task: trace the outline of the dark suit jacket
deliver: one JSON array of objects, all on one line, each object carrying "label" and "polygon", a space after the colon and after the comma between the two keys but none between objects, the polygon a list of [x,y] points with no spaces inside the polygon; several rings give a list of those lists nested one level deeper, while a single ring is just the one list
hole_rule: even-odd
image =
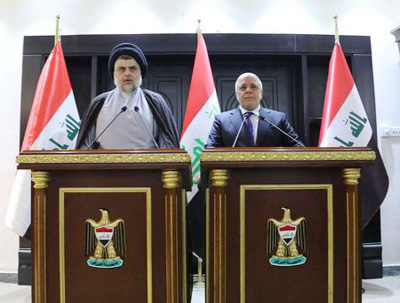
[{"label": "dark suit jacket", "polygon": [[[208,138],[207,147],[231,147],[233,144],[238,132],[243,119],[240,109],[236,107],[236,109],[218,114],[215,118],[214,123]],[[266,121],[264,121],[260,118],[258,125],[256,146],[272,147],[289,146],[301,146],[301,145],[290,139]],[[260,117],[265,117],[269,121],[270,121],[287,133],[292,137],[301,142],[298,135],[294,131],[292,126],[288,122],[284,113],[264,108],[260,108]],[[235,147],[245,147],[251,146],[250,142],[245,130],[242,127]]]}]

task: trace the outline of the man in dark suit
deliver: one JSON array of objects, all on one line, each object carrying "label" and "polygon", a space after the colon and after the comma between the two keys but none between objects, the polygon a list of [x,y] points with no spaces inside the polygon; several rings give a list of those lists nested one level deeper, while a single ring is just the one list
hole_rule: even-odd
[{"label": "man in dark suit", "polygon": [[252,73],[245,73],[239,76],[235,84],[236,97],[239,102],[240,106],[236,109],[218,114],[215,118],[213,126],[208,138],[207,147],[231,147],[235,146],[239,147],[264,146],[274,147],[281,146],[304,146],[295,132],[293,128],[286,119],[286,115],[284,113],[260,107],[260,103],[263,93],[262,84],[258,76]]}]

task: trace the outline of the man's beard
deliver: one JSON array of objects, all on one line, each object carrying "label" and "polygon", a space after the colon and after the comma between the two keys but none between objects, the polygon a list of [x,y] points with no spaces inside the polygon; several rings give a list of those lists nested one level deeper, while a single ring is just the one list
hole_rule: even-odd
[{"label": "man's beard", "polygon": [[119,90],[125,93],[131,93],[137,89],[142,83],[142,76],[140,75],[137,79],[133,81],[133,86],[130,85],[124,86],[124,84],[118,82],[116,77],[114,75],[114,82],[115,86],[119,88]]}]

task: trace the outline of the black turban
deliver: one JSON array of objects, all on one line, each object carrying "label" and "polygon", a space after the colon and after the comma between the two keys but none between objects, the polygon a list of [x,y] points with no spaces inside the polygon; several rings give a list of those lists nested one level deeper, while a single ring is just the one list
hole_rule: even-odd
[{"label": "black turban", "polygon": [[145,56],[143,52],[137,45],[130,43],[121,43],[113,48],[110,54],[108,64],[108,69],[111,75],[113,75],[114,71],[114,66],[117,59],[122,55],[127,55],[132,57],[136,60],[139,65],[141,69],[141,74],[143,79],[144,78],[148,68],[148,64]]}]

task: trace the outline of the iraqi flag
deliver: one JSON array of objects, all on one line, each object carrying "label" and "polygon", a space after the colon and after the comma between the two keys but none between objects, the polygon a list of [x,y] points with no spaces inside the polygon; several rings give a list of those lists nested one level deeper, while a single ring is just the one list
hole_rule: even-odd
[{"label": "iraqi flag", "polygon": [[[42,70],[37,86],[22,146],[21,151],[34,150],[57,150],[74,149],[77,137],[80,127],[80,120],[71,85],[60,41],[55,46],[47,60]],[[30,170],[18,170],[14,181],[5,222],[8,227],[21,236],[25,234],[30,224],[31,214],[30,205],[31,195],[31,187]]]},{"label": "iraqi flag", "polygon": [[200,177],[200,154],[204,149],[216,114],[220,113],[220,109],[214,83],[206,45],[203,36],[199,32],[197,43],[197,47],[192,77],[182,131],[180,145],[191,155],[192,173],[193,183],[192,190],[188,195],[189,202],[197,192],[198,188],[196,184]]},{"label": "iraqi flag", "polygon": [[342,146],[353,147],[358,147],[367,146],[372,136],[372,129],[351,73],[340,45],[336,43],[331,58],[323,111],[319,143],[319,147],[338,147]]},{"label": "iraqi flag", "polygon": [[333,50],[330,63],[323,112],[319,142],[319,147],[363,147],[367,146],[375,150],[377,158],[374,164],[363,167],[360,181],[361,195],[363,203],[362,210],[362,221],[364,228],[378,210],[386,195],[388,184],[388,177],[373,135],[372,128],[348,65],[340,45],[336,43]]}]

